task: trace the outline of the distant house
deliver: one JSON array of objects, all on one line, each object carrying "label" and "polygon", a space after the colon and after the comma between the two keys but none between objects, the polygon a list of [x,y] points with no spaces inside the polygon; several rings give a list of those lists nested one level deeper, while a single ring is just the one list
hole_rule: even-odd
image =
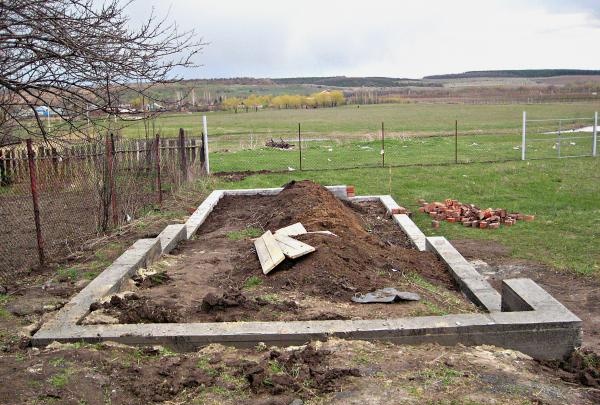
[{"label": "distant house", "polygon": [[54,116],[60,113],[61,113],[61,109],[53,108],[51,108],[47,106],[39,106],[34,108],[38,116],[43,117],[49,117]]},{"label": "distant house", "polygon": [[154,103],[148,104],[146,106],[146,111],[163,111],[165,110],[164,106],[161,105],[157,103],[153,102]]}]

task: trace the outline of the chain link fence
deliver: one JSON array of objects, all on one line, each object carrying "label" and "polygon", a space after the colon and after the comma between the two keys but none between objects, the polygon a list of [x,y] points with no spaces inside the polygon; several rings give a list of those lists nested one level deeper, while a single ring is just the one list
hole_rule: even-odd
[{"label": "chain link fence", "polygon": [[0,148],[0,218],[3,230],[0,234],[0,282],[41,263],[60,259],[76,251],[87,241],[113,228],[131,221],[147,207],[160,206],[164,194],[176,191],[185,183],[202,175],[204,171],[203,148],[201,138],[186,137],[183,129],[175,139],[163,139],[158,135],[152,139],[122,139],[111,135],[96,141],[50,145],[28,141]]},{"label": "chain link fence", "polygon": [[[209,140],[211,171],[215,173],[345,169],[369,167],[386,167],[515,161],[522,159],[522,129],[520,123],[508,128],[496,128],[491,122],[489,127],[461,130],[459,121],[448,123],[448,130],[425,134],[410,134],[400,128],[387,128],[384,123],[374,125],[371,132],[364,134],[323,133],[311,130],[310,125],[298,124],[293,130],[234,133],[210,133]],[[593,119],[589,119],[552,120],[552,125],[539,126],[537,134],[528,135],[528,142],[535,143],[538,137],[542,138],[536,147],[531,149],[531,158],[545,158],[592,155],[593,133],[586,133]]]},{"label": "chain link fence", "polygon": [[522,159],[540,159],[597,156],[598,113],[596,112],[593,117],[560,118],[550,119],[529,119],[525,112],[523,118],[523,136],[522,141],[523,147]]},{"label": "chain link fence", "polygon": [[211,135],[209,139],[210,161],[212,171],[216,173],[243,172],[346,169],[368,167],[385,167],[504,161],[520,159],[520,151],[521,137],[520,128],[516,127],[501,134],[494,131],[485,129],[463,133],[451,123],[448,131],[434,134],[420,135],[409,134],[397,129],[388,129],[383,125],[369,133],[361,135],[351,134],[324,134],[300,127],[300,131],[281,133],[261,133]]}]

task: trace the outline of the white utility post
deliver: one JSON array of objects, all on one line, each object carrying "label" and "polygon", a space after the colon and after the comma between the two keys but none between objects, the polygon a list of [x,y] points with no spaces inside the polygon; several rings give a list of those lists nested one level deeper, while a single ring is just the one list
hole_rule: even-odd
[{"label": "white utility post", "polygon": [[207,119],[205,115],[203,115],[203,134],[204,154],[205,160],[206,174],[210,174],[209,156],[208,135],[207,123]]},{"label": "white utility post", "polygon": [[522,160],[524,161],[526,158],[526,111],[523,111],[522,138],[522,144],[521,148],[522,152]]},{"label": "white utility post", "polygon": [[594,118],[593,137],[592,156],[597,156],[597,139],[598,119],[598,112],[595,112]]}]

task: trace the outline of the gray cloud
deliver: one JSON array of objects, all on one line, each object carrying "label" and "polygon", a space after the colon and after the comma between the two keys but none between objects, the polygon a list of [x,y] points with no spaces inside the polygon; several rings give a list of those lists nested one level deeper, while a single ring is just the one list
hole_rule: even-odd
[{"label": "gray cloud", "polygon": [[[304,0],[300,2],[285,2],[278,0],[260,0],[233,2],[215,2],[204,0],[140,0],[130,8],[136,19],[149,14],[149,6],[154,5],[159,16],[168,11],[183,29],[195,29],[209,44],[197,61],[204,66],[185,73],[187,78],[244,76],[265,77],[335,75],[374,75],[404,77],[419,77],[432,74],[484,69],[537,68],[597,68],[600,64],[600,52],[592,53],[588,49],[598,49],[599,27],[595,25],[599,1],[581,0],[568,2],[531,0],[491,0],[484,2],[477,0],[398,2],[371,0],[367,3],[348,0]],[[581,60],[557,58],[557,49],[568,49],[573,53],[586,54]]]}]

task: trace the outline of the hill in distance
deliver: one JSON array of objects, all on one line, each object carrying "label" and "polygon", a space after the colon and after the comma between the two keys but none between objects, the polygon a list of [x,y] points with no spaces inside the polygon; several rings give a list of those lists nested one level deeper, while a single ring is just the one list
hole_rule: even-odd
[{"label": "hill in distance", "polygon": [[416,79],[385,77],[349,77],[345,76],[313,77],[267,78],[252,78],[248,77],[232,78],[198,79],[186,80],[189,84],[197,83],[201,84],[224,85],[281,85],[286,86],[303,85],[329,87],[352,88],[362,87],[383,88],[412,87],[442,87],[440,80],[467,79],[496,78],[526,78],[524,79],[572,76],[600,76],[600,70],[558,69],[532,69],[530,70],[506,70],[472,71],[461,73],[426,76],[421,79]]},{"label": "hill in distance", "polygon": [[532,69],[528,70],[504,70],[482,71],[470,71],[462,73],[437,75],[427,76],[423,78],[424,80],[445,79],[459,79],[482,78],[541,78],[561,76],[595,76],[600,75],[600,70],[559,69]]}]

